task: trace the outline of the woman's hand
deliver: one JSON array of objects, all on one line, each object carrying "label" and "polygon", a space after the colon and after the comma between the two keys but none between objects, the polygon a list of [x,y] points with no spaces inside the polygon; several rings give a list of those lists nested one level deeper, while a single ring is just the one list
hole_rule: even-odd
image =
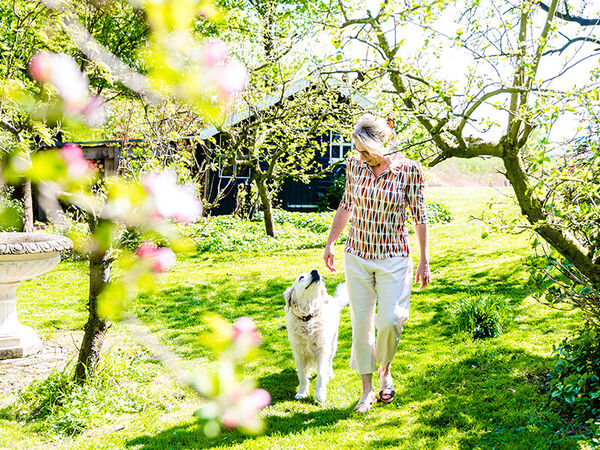
[{"label": "woman's hand", "polygon": [[332,243],[326,245],[324,251],[323,258],[326,266],[331,272],[335,272],[336,270],[334,264],[334,244]]},{"label": "woman's hand", "polygon": [[420,261],[417,267],[415,274],[415,283],[420,283],[420,289],[424,289],[431,280],[431,274],[428,261]]}]

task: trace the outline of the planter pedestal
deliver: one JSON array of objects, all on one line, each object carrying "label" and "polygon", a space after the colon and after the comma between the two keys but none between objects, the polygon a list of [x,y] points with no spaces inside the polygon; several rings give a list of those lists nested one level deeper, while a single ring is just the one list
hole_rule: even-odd
[{"label": "planter pedestal", "polygon": [[31,327],[21,324],[18,319],[16,289],[21,281],[34,278],[52,269],[60,260],[60,251],[72,248],[72,242],[67,238],[62,236],[42,233],[0,233],[0,359],[17,358],[24,357],[41,350],[41,342],[35,331]]}]

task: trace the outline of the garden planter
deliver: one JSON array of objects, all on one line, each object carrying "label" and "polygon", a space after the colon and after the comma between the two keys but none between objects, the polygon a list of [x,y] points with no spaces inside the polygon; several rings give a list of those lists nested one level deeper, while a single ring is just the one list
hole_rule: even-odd
[{"label": "garden planter", "polygon": [[66,237],[51,234],[39,233],[0,232],[0,359],[17,358],[23,357],[36,352],[41,348],[41,342],[36,333],[31,327],[21,324],[17,318],[16,297],[16,289],[21,281],[34,278],[48,271],[58,264],[60,260],[60,251],[72,248],[72,242]]}]

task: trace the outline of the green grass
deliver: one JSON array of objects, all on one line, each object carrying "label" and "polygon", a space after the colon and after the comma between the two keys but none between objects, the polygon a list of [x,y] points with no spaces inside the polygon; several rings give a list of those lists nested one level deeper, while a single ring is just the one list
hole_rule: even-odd
[{"label": "green grass", "polygon": [[[427,198],[445,203],[455,215],[453,223],[432,225],[430,233],[433,280],[428,289],[413,292],[411,312],[393,367],[397,397],[393,405],[376,406],[364,417],[352,411],[360,392],[358,376],[348,367],[351,336],[349,310],[342,313],[339,348],[334,364],[336,376],[330,383],[327,404],[292,400],[298,383],[284,325],[282,293],[298,273],[317,267],[324,275],[331,292],[343,278],[342,246],[338,248],[337,274],[325,273],[320,249],[271,251],[260,253],[193,254],[179,260],[174,270],[163,278],[156,294],[138,297],[131,307],[190,367],[210,365],[210,357],[198,336],[206,332],[202,316],[213,311],[230,320],[245,314],[255,318],[264,338],[258,358],[246,366],[245,372],[271,393],[273,401],[263,414],[268,426],[263,436],[246,436],[233,430],[211,439],[204,437],[192,414],[199,405],[193,395],[169,383],[165,372],[151,360],[140,362],[139,371],[155,376],[149,384],[146,376],[133,379],[129,389],[163,395],[164,403],[150,402],[138,413],[114,415],[77,436],[65,437],[36,430],[37,423],[18,421],[4,409],[0,416],[0,447],[21,448],[123,448],[144,449],[233,447],[262,449],[281,448],[578,448],[585,440],[579,431],[546,408],[542,382],[550,364],[553,345],[557,344],[578,324],[578,315],[549,309],[531,299],[524,283],[527,277],[521,259],[531,251],[525,236],[494,235],[481,240],[482,224],[467,220],[469,216],[478,214],[494,191],[489,188],[431,188]],[[86,271],[85,263],[62,263],[57,269],[37,279],[23,284],[19,291],[21,320],[39,330],[46,338],[58,338],[72,333],[77,337],[85,319]],[[455,332],[449,306],[459,298],[471,295],[496,295],[508,298],[514,308],[513,319],[500,337],[477,341]],[[108,346],[128,352],[143,352],[119,324],[110,329]],[[506,205],[506,209],[516,214],[515,206]],[[47,282],[53,289],[39,289]]]}]

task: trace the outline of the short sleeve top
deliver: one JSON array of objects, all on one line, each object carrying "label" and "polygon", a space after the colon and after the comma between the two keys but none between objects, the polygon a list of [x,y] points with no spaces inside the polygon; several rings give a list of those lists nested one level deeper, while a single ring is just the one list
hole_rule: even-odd
[{"label": "short sleeve top", "polygon": [[347,160],[346,184],[344,193],[339,207],[353,212],[351,225],[348,238],[346,242],[345,251],[366,259],[380,259],[401,256],[409,256],[410,252],[406,220],[407,208],[410,208],[414,224],[427,223],[424,195],[424,174],[420,163],[400,156],[394,157],[389,168],[376,177],[368,164],[355,155],[351,155]]}]

